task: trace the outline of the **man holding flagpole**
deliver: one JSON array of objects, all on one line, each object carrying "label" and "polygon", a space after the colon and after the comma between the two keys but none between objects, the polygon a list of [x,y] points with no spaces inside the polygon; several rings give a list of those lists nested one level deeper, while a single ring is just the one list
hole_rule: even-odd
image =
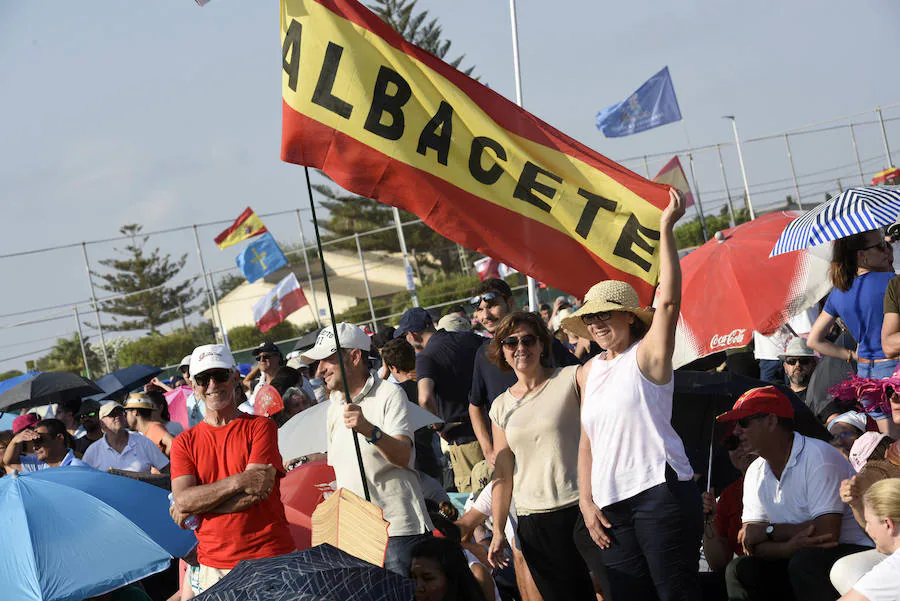
[{"label": "man holding flagpole", "polygon": [[[300,357],[303,362],[320,361],[316,376],[324,381],[332,402],[327,414],[328,462],[334,469],[338,487],[347,489],[362,497],[364,493],[353,437],[359,433],[366,441],[359,446],[372,503],[382,509],[384,519],[389,522],[385,567],[404,576],[409,575],[410,551],[414,545],[428,536],[433,527],[428,515],[414,462],[413,434],[409,418],[408,400],[400,387],[372,375],[369,370],[368,362],[371,340],[360,328],[345,322],[321,331],[314,346]],[[348,403],[344,397],[343,376],[352,399]],[[336,329],[343,357],[339,358],[334,333]]]}]

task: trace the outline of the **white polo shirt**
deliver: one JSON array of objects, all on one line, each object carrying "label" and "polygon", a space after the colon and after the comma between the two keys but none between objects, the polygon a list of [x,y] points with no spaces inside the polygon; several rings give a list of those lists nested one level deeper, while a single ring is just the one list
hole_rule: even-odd
[{"label": "white polo shirt", "polygon": [[855,472],[847,459],[834,447],[823,441],[803,436],[795,432],[790,455],[780,479],[776,479],[766,460],[760,457],[751,464],[744,478],[742,523],[757,522],[779,524],[799,524],[827,514],[842,514],[842,522],[839,543],[873,546],[873,544],[856,522],[849,506],[841,501],[839,492],[841,482],[853,476]]},{"label": "white polo shirt", "polygon": [[149,473],[152,467],[161,470],[169,464],[169,460],[155,444],[143,435],[135,432],[129,432],[128,441],[121,454],[115,451],[109,444],[105,435],[86,450],[82,460],[97,470],[107,471],[111,468],[122,470]]},{"label": "white polo shirt", "polygon": [[[408,465],[404,468],[398,467],[387,461],[374,444],[368,444],[360,434],[360,448],[372,503],[382,509],[384,520],[389,521],[388,536],[404,536],[420,534],[433,530],[433,526],[428,516],[417,472],[414,467],[415,451],[413,446]],[[405,436],[412,442],[413,434],[409,419],[409,402],[401,387],[370,376],[362,390],[353,400],[362,410],[364,417],[388,436]],[[364,498],[352,432],[343,423],[343,393],[333,393],[327,416],[328,462],[335,470],[337,487],[347,489]]]}]

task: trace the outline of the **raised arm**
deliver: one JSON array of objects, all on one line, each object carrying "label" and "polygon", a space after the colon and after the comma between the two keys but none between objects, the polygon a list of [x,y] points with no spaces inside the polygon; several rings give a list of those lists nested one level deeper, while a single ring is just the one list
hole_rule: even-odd
[{"label": "raised arm", "polygon": [[639,345],[637,353],[638,364],[643,375],[656,384],[661,385],[668,383],[672,372],[672,359],[675,343],[675,333],[680,311],[682,284],[680,264],[673,231],[675,223],[685,214],[685,200],[681,193],[670,187],[669,196],[670,200],[660,219],[660,268],[657,305],[652,323],[644,339]]}]

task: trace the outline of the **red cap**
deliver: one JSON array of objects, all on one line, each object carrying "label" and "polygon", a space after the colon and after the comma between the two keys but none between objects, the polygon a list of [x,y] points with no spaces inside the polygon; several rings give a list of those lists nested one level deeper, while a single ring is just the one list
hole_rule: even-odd
[{"label": "red cap", "polygon": [[735,421],[747,417],[760,414],[772,414],[784,418],[794,418],[794,411],[789,399],[784,393],[774,386],[766,386],[745,391],[734,405],[733,409],[718,416],[716,421],[723,422]]},{"label": "red cap", "polygon": [[12,427],[14,434],[17,434],[23,430],[34,427],[40,420],[38,416],[30,412],[29,414],[21,415],[15,418],[13,421]]}]

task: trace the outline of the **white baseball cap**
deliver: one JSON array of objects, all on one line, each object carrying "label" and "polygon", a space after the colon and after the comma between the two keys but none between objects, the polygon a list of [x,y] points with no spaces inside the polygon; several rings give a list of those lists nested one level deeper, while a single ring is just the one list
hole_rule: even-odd
[{"label": "white baseball cap", "polygon": [[[334,328],[326,327],[321,330],[313,347],[303,352],[300,358],[304,363],[309,363],[327,358],[337,352],[334,336]],[[360,328],[351,324],[342,322],[335,325],[338,333],[338,340],[342,349],[359,349],[367,351],[371,350],[371,338]]]},{"label": "white baseball cap", "polygon": [[180,363],[178,367],[179,369],[183,367],[188,367],[190,366],[191,358],[191,354],[184,356]]},{"label": "white baseball cap", "polygon": [[828,424],[828,428],[829,434],[833,432],[832,428],[839,423],[844,423],[856,428],[862,432],[866,432],[867,428],[867,420],[865,414],[854,411],[848,411],[832,419]]},{"label": "white baseball cap", "polygon": [[199,346],[195,348],[190,358],[190,364],[189,373],[192,378],[198,374],[213,369],[235,369],[235,362],[228,346],[217,344]]}]

